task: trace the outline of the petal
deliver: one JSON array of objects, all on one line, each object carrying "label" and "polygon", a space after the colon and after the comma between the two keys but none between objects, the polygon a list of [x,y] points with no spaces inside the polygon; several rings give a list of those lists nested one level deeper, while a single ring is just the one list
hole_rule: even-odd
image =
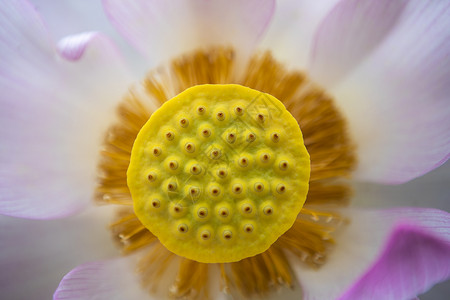
[{"label": "petal", "polygon": [[450,163],[446,163],[445,165],[421,177],[405,183],[401,185],[382,185],[364,182],[359,182],[354,184],[355,190],[354,196],[352,200],[352,206],[357,207],[365,208],[386,209],[391,207],[406,206],[412,206],[421,207],[426,206],[448,211],[449,209],[449,202],[450,188],[448,183],[450,182]]},{"label": "petal", "polygon": [[426,232],[433,234],[446,241],[450,241],[450,217],[448,213],[433,209],[409,208],[394,209],[382,211],[350,210],[343,211],[344,215],[349,216],[351,223],[336,236],[336,246],[328,257],[327,262],[317,270],[308,268],[298,264],[292,264],[304,292],[304,296],[306,300],[335,299],[367,270],[374,264],[390,235],[399,224],[414,224]]},{"label": "petal", "polygon": [[[158,279],[157,287],[142,285],[141,276],[136,270],[141,269],[145,270],[145,266],[138,260],[144,255],[153,251],[151,247],[144,250],[140,254],[109,260],[92,262],[81,265],[69,272],[62,280],[54,295],[55,300],[63,299],[67,300],[92,299],[104,300],[115,299],[120,300],[125,299],[129,300],[152,299],[168,299],[171,290],[179,267],[179,260],[177,259],[167,267],[162,274],[158,274]],[[230,295],[221,292],[220,271],[218,264],[211,264],[209,268],[208,291],[211,299],[220,300],[230,299]],[[285,292],[284,295],[290,295]]]},{"label": "petal", "polygon": [[381,255],[365,274],[348,290],[339,299],[345,300],[354,299],[384,299],[389,300],[406,299],[410,299],[427,290],[436,283],[450,278],[450,243],[432,235],[420,228],[409,225],[399,225],[391,235],[385,248]]},{"label": "petal", "polygon": [[114,36],[115,30],[110,24],[103,11],[103,9],[100,1],[89,1],[67,0],[63,1],[41,0],[30,0],[30,1],[49,26],[48,29],[53,38],[58,39],[62,38],[68,35],[75,34],[79,32],[94,30],[102,32],[110,36]]},{"label": "petal", "polygon": [[349,123],[352,136],[358,147],[359,165],[355,173],[356,179],[392,184],[399,184],[420,176],[441,165],[450,158],[450,106],[447,101],[450,90],[450,7],[448,1],[409,1],[394,29],[384,41],[347,77],[331,91]]},{"label": "petal", "polygon": [[103,0],[104,7],[109,18],[118,31],[126,38],[139,50],[152,61],[160,62],[181,53],[199,48],[207,47],[212,45],[233,46],[245,53],[249,52],[264,32],[273,14],[274,0],[214,0],[210,1],[198,0],[178,0],[174,1],[154,0],[147,1],[141,0],[133,1],[111,0]]},{"label": "petal", "polygon": [[260,48],[263,50],[270,49],[276,57],[290,66],[300,69],[306,69],[309,56],[310,49],[312,45],[314,34],[323,18],[329,13],[339,0],[323,0],[319,1],[301,0],[283,0],[277,2],[277,6],[271,23],[266,35],[263,39]]},{"label": "petal", "polygon": [[54,294],[53,299],[56,300],[63,299],[68,300],[72,299],[76,300],[83,299],[115,300],[128,299],[132,300],[145,299],[155,299],[145,292],[140,285],[138,276],[133,271],[135,267],[134,260],[127,258],[120,258],[120,259],[92,262],[81,265],[66,274],[60,283]]},{"label": "petal", "polygon": [[43,0],[30,0],[35,5],[36,9],[46,22],[49,32],[54,39],[58,40],[70,35],[76,34],[80,32],[90,31],[94,30],[106,35],[112,39],[119,48],[121,53],[125,56],[127,62],[130,68],[133,68],[133,73],[139,74],[139,81],[148,71],[148,66],[142,63],[144,59],[126,40],[122,38],[109,21],[104,12],[101,1],[90,1],[68,0],[63,1]]},{"label": "petal", "polygon": [[89,204],[94,186],[96,160],[102,133],[111,117],[112,109],[126,89],[129,81],[117,52],[107,39],[96,33],[90,33],[64,40],[59,45],[60,56],[50,40],[43,24],[36,12],[26,1],[16,0],[0,7],[0,30],[4,30],[0,42],[0,52],[2,56],[0,80],[1,101],[0,122],[0,137],[2,141],[0,148],[0,213],[12,216],[40,219],[62,217],[80,210]]},{"label": "petal", "polygon": [[402,13],[406,5],[407,0],[389,1],[391,0],[379,0],[375,1],[365,0],[345,0],[339,2],[332,10],[322,21],[314,37],[310,60],[310,70],[314,78],[323,85],[327,87],[331,86],[348,74],[376,48],[389,34],[394,28]]},{"label": "petal", "polygon": [[0,270],[0,287],[2,299],[50,299],[62,276],[75,266],[86,261],[98,259],[105,259],[117,255],[117,251],[108,231],[105,227],[111,219],[113,211],[104,208],[89,210],[79,215],[64,219],[47,221],[21,219],[4,216],[0,216]]}]

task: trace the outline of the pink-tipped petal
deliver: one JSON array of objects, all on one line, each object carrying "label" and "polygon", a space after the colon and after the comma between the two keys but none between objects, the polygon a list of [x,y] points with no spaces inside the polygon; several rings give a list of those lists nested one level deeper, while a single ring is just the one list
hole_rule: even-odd
[{"label": "pink-tipped petal", "polygon": [[416,297],[417,295],[426,291],[436,283],[450,278],[450,243],[423,230],[413,225],[398,225],[391,234],[386,246],[381,255],[365,274],[348,290],[339,298],[340,300],[363,299],[371,300],[380,299],[390,300],[409,299]]},{"label": "pink-tipped petal", "polygon": [[[341,295],[369,269],[379,257],[381,252],[386,248],[385,244],[391,234],[396,229],[398,224],[414,224],[421,230],[439,238],[443,241],[450,242],[450,215],[446,212],[433,209],[413,208],[399,208],[383,211],[372,211],[352,209],[343,211],[344,216],[348,216],[350,221],[349,225],[343,228],[341,232],[336,236],[336,246],[330,253],[325,264],[315,271],[299,264],[292,264],[304,292],[304,300],[321,300],[336,299]],[[421,291],[412,286],[410,291],[417,293]],[[404,264],[409,265],[409,261],[405,259]],[[429,284],[435,284],[439,280],[435,280]],[[366,299],[363,297],[355,299]],[[430,263],[435,260],[430,259]]]},{"label": "pink-tipped petal", "polygon": [[[348,121],[351,133],[357,146],[359,162],[355,175],[356,179],[391,184],[399,184],[420,176],[441,165],[450,158],[450,107],[449,103],[450,85],[450,8],[448,1],[408,1],[394,27],[389,30],[388,35],[384,35],[382,41],[370,47],[370,55],[360,56],[352,53],[346,43],[336,43],[332,51],[340,53],[345,52],[342,57],[347,57],[346,51],[354,56],[359,65],[351,68],[351,74],[347,74],[344,66],[335,77],[342,81],[330,90]],[[350,45],[360,50],[360,36],[349,37],[344,40],[357,41]],[[385,24],[386,18],[379,17],[380,24]],[[359,33],[370,35],[371,31],[367,30]],[[330,74],[336,74],[334,69],[330,68]],[[371,1],[371,3],[381,3],[385,1]],[[342,61],[352,61],[351,57]],[[376,21],[368,24],[377,25]]]},{"label": "pink-tipped petal", "polygon": [[274,9],[274,0],[177,0],[173,1],[157,0],[138,0],[134,1],[112,0],[103,0],[104,7],[109,18],[118,31],[149,59],[154,62],[160,62],[178,54],[195,49],[216,45],[233,46],[245,53],[249,52],[264,32],[272,16]]},{"label": "pink-tipped petal", "polygon": [[274,55],[290,67],[298,68],[302,70],[306,69],[308,65],[309,53],[313,42],[313,38],[318,26],[323,19],[340,0],[322,0],[318,1],[304,0],[283,0],[277,2],[276,10],[266,35],[263,39],[260,48],[264,50],[270,49]]},{"label": "pink-tipped petal", "polygon": [[144,290],[140,284],[139,278],[134,271],[136,267],[134,259],[125,258],[103,261],[92,262],[81,265],[66,274],[60,283],[53,296],[53,300],[72,300],[87,299],[110,300],[118,300],[127,299],[131,300],[148,299],[157,299]]},{"label": "pink-tipped petal", "polygon": [[311,49],[310,66],[311,75],[324,86],[330,87],[343,78],[361,63],[389,34],[394,28],[406,6],[407,0],[389,1],[391,0],[379,0],[375,1],[367,0],[344,0],[339,2],[323,20],[318,27],[314,37],[313,45]]},{"label": "pink-tipped petal", "polygon": [[2,58],[0,62],[0,100],[1,104],[0,123],[0,213],[11,216],[40,219],[55,218],[66,216],[80,210],[90,203],[94,187],[96,159],[102,134],[109,120],[113,119],[113,108],[124,92],[129,81],[117,52],[106,38],[97,33],[84,34],[63,40],[59,45],[58,50],[48,37],[45,27],[33,7],[26,1],[14,0],[0,7],[0,28],[2,32],[0,42],[0,51]]},{"label": "pink-tipped petal", "polygon": [[118,254],[114,243],[105,227],[110,221],[115,212],[110,210],[97,208],[75,216],[64,219],[43,221],[22,219],[5,216],[0,216],[0,283],[1,299],[50,299],[63,276],[74,267],[84,262],[99,259],[106,259]]}]

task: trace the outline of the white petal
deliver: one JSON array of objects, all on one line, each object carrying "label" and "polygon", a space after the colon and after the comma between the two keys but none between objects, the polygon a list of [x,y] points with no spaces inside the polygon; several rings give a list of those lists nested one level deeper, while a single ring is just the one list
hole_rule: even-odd
[{"label": "white petal", "polygon": [[112,260],[100,261],[88,263],[79,266],[68,273],[64,277],[54,294],[54,300],[70,299],[77,300],[93,299],[104,300],[120,300],[125,299],[129,300],[150,299],[158,299],[151,296],[140,285],[138,275],[134,272],[135,266],[135,260],[127,257]]},{"label": "white petal", "polygon": [[[345,72],[341,74],[343,81],[331,91],[349,122],[351,133],[357,145],[359,163],[355,175],[357,179],[392,184],[399,184],[420,176],[441,165],[450,157],[450,107],[449,103],[450,83],[450,9],[447,1],[409,1],[395,27],[384,41],[372,50],[370,57],[365,57],[347,78]],[[335,52],[347,49],[336,47]],[[362,56],[355,55],[358,62]]]},{"label": "white petal", "polygon": [[45,20],[48,25],[48,29],[53,38],[58,39],[62,38],[68,35],[75,34],[86,31],[101,31],[109,36],[113,36],[115,32],[113,27],[110,24],[103,11],[102,6],[100,1],[72,0],[59,1],[45,0],[30,0],[38,12]]},{"label": "white petal", "polygon": [[2,35],[0,42],[1,63],[0,88],[1,92],[0,133],[2,142],[0,146],[0,212],[7,215],[40,219],[62,217],[81,209],[89,203],[94,189],[96,161],[102,134],[108,124],[114,117],[113,107],[125,92],[129,79],[118,54],[108,39],[97,33],[88,33],[66,39],[60,43],[58,53],[50,39],[41,20],[29,3],[25,1],[16,0],[0,6],[0,28]]},{"label": "white petal", "polygon": [[251,51],[260,37],[264,32],[271,18],[274,7],[274,0],[215,0],[209,1],[199,0],[175,1],[153,0],[147,1],[141,0],[133,1],[111,0],[103,0],[106,12],[111,21],[117,30],[153,62],[161,62],[181,53],[195,49],[207,47],[213,45],[234,46],[246,54]]},{"label": "white petal", "polygon": [[51,299],[52,295],[63,275],[77,265],[87,261],[98,259],[106,259],[118,253],[106,225],[111,221],[112,211],[104,208],[96,208],[76,216],[60,220],[45,221],[20,219],[0,215],[0,270],[0,287],[2,299]]},{"label": "white petal", "polygon": [[313,40],[314,35],[321,21],[332,9],[339,0],[322,0],[318,1],[302,0],[280,0],[277,4],[274,16],[266,35],[262,41],[260,48],[263,50],[271,50],[277,58],[290,67],[295,67],[305,71],[308,64],[309,55]]},{"label": "white petal", "polygon": [[382,185],[370,183],[357,182],[355,185],[355,191],[351,206],[365,208],[385,209],[393,207],[406,206],[427,207],[431,207],[443,210],[450,210],[449,203],[450,188],[448,183],[450,182],[450,163],[446,163],[445,165],[421,177],[400,185]]},{"label": "white petal", "polygon": [[398,1],[382,0],[373,1],[367,0],[344,0],[339,2],[323,20],[318,27],[314,37],[313,46],[311,50],[310,64],[309,68],[313,77],[325,87],[330,87],[348,74],[366,58],[367,58],[376,47],[381,44],[393,29],[401,17],[406,5],[406,1],[402,0]]},{"label": "white petal", "polygon": [[56,41],[69,35],[73,35],[82,32],[96,31],[108,36],[112,39],[126,59],[128,64],[133,68],[133,73],[137,75],[137,79],[141,80],[149,70],[149,66],[142,63],[144,59],[125,39],[124,40],[111,24],[105,14],[101,1],[79,0],[66,0],[62,1],[46,0],[30,0],[38,12],[46,22],[50,34]]},{"label": "white petal", "polygon": [[449,220],[448,213],[432,209],[401,208],[392,210],[382,211],[347,210],[345,214],[350,217],[351,222],[336,238],[336,246],[327,258],[327,262],[317,270],[312,269],[296,264],[292,265],[304,290],[305,300],[322,300],[335,299],[368,269],[378,256],[391,231],[395,228],[397,224],[412,223],[450,242]]}]

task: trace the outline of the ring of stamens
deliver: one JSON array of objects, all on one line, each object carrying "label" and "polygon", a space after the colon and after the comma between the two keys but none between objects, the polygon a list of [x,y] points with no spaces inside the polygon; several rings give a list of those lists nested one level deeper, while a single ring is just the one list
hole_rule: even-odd
[{"label": "ring of stamens", "polygon": [[[285,285],[291,286],[296,281],[289,266],[290,261],[284,253],[289,252],[308,265],[319,267],[326,262],[328,252],[339,239],[333,239],[334,231],[346,224],[336,212],[332,212],[327,208],[348,204],[351,189],[346,180],[334,180],[343,177],[348,178],[355,163],[353,146],[348,136],[344,120],[334,105],[333,100],[325,91],[310,81],[307,75],[296,70],[288,71],[268,53],[254,56],[248,63],[243,75],[236,79],[236,54],[230,49],[219,49],[215,48],[184,54],[162,68],[151,71],[139,87],[139,92],[127,94],[117,108],[117,119],[106,132],[99,162],[95,202],[117,206],[117,216],[110,227],[114,238],[119,241],[124,254],[139,252],[138,271],[145,287],[152,290],[161,289],[159,277],[177,276],[170,293],[172,298],[181,298],[196,295],[207,298],[208,290],[209,266],[179,257],[166,249],[158,240],[137,218],[132,208],[133,204],[126,182],[126,173],[133,144],[139,131],[154,111],[153,102],[163,103],[186,89],[197,84],[238,83],[272,95],[279,98],[296,119],[302,129],[306,146],[311,156],[311,170],[310,187],[306,203],[293,226],[286,232],[264,253],[230,264],[220,264],[223,288],[239,299],[239,293],[247,297],[262,296]],[[192,181],[208,174],[219,182],[230,185],[234,182],[233,170],[222,164],[215,173],[203,169],[200,176],[191,174],[189,168],[197,162],[194,155],[190,155],[189,160],[184,162],[179,169],[190,174]],[[198,203],[189,210],[200,223],[215,217],[215,206],[210,206],[206,203]],[[182,138],[186,131],[175,122],[158,133],[164,140],[166,131],[174,131],[178,146],[182,148],[187,140]],[[262,150],[253,157],[254,167],[275,167],[281,158],[269,151],[270,159],[264,162],[258,158],[266,151]],[[263,207],[244,196],[236,198],[239,206],[235,212],[250,220],[241,209],[246,202],[254,208],[250,215],[262,212]],[[147,181],[152,188],[161,186],[164,193],[167,182],[165,174],[160,175],[158,170],[148,169],[148,173],[155,171],[161,180]],[[212,131],[210,137],[203,137],[201,131],[208,126],[199,126],[195,142],[223,137],[222,132]],[[233,244],[236,236],[226,239],[222,234],[231,228],[226,223],[212,239],[219,238],[226,245]],[[194,109],[195,118],[207,119],[216,111],[208,105],[202,110]],[[197,211],[203,207],[209,210],[206,218],[198,218]],[[153,200],[161,200],[161,206],[154,210],[168,210],[160,195],[155,195]],[[169,265],[175,265],[180,262],[177,274],[169,274]],[[240,115],[230,106],[227,111],[233,116],[247,115],[243,108]],[[273,145],[270,136],[264,137],[258,136],[256,142],[264,141]],[[270,182],[269,191],[276,191],[277,184],[285,182],[281,181]],[[157,144],[163,151],[161,162],[169,150],[161,144]],[[182,182],[177,182],[181,187],[178,192],[189,191]],[[237,144],[248,134],[239,132]],[[253,180],[245,188],[253,194]],[[227,171],[225,177],[219,177],[219,169]],[[180,219],[179,223],[191,224],[184,219]],[[146,92],[145,97],[140,97],[142,90]],[[242,223],[237,229],[242,233]],[[231,187],[224,193],[232,193]],[[277,194],[283,200],[283,194]],[[265,269],[263,277],[260,271]],[[240,104],[236,107],[246,108]],[[263,114],[270,119],[271,115]]]}]

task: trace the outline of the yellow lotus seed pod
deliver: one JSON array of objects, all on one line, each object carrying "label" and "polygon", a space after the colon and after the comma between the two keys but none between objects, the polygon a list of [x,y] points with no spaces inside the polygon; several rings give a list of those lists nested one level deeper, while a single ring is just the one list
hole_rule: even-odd
[{"label": "yellow lotus seed pod", "polygon": [[128,185],[133,199],[135,212],[139,219],[159,240],[167,249],[180,256],[204,263],[221,263],[234,262],[263,252],[292,226],[306,198],[310,171],[310,159],[303,142],[302,135],[297,122],[279,100],[267,94],[238,85],[202,85],[190,88],[163,104],[151,117],[138,134],[133,147],[127,177]]}]

